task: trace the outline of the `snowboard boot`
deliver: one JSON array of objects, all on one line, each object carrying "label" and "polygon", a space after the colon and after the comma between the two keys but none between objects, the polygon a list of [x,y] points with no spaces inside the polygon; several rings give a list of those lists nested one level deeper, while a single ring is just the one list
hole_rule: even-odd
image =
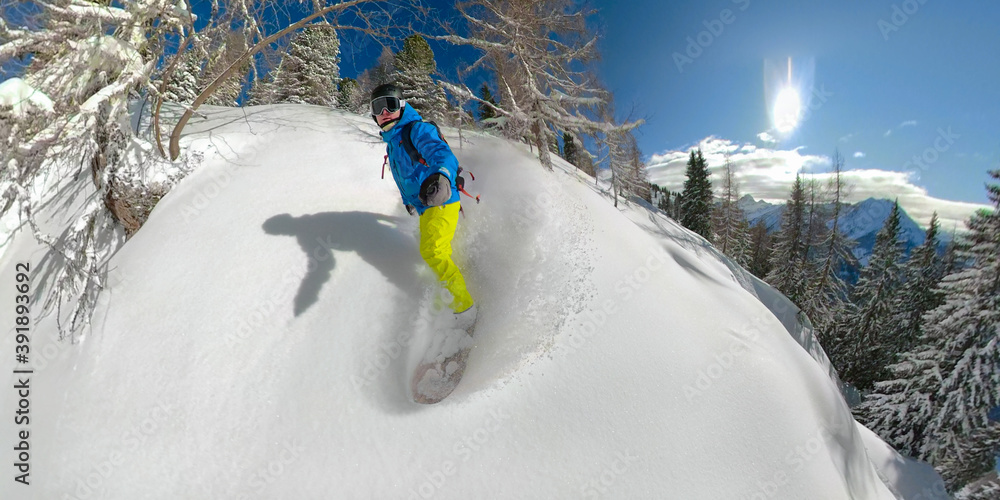
[{"label": "snowboard boot", "polygon": [[453,314],[453,328],[463,330],[471,336],[478,316],[477,305],[472,305],[471,307],[462,312]]}]

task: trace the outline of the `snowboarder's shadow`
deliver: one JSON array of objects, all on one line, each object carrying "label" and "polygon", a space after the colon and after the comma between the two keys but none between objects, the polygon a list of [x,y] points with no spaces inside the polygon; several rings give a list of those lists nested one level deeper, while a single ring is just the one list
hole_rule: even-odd
[{"label": "snowboarder's shadow", "polygon": [[406,293],[420,294],[421,286],[417,271],[420,261],[415,239],[400,228],[401,223],[406,219],[367,212],[325,212],[294,217],[287,213],[274,216],[264,221],[263,228],[266,234],[294,236],[308,259],[307,270],[294,300],[294,314],[299,316],[318,301],[319,292],[331,276],[336,264],[333,250],[356,252],[363,260],[377,269],[392,283]]}]

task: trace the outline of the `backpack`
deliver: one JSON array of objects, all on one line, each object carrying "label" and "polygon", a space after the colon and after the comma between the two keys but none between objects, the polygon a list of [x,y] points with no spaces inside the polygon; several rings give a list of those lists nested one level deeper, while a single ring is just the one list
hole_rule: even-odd
[{"label": "backpack", "polygon": [[[413,162],[427,165],[427,163],[414,146],[411,137],[412,126],[417,122],[409,122],[401,128],[402,146]],[[456,185],[459,191],[467,196],[476,199],[478,204],[481,198],[478,195],[474,196],[470,194],[464,189],[465,181],[461,174],[465,171],[460,165],[457,170]],[[436,129],[440,139],[450,146],[447,140],[442,133],[439,125],[432,120],[422,120],[426,123],[432,124]],[[468,172],[471,180],[475,180],[474,174]]]}]

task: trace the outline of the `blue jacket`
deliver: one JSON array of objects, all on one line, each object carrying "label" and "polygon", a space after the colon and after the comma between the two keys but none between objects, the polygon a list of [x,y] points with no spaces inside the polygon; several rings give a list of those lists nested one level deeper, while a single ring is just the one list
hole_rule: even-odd
[{"label": "blue jacket", "polygon": [[[415,207],[419,214],[423,214],[428,207],[419,200],[420,188],[425,179],[436,172],[440,172],[450,180],[452,193],[450,199],[444,204],[450,204],[459,201],[460,194],[455,183],[457,175],[458,162],[447,143],[440,138],[436,127],[432,124],[424,122],[418,112],[408,105],[404,105],[400,119],[390,130],[380,133],[387,146],[387,151],[390,168],[404,203]],[[410,131],[412,144],[423,158],[427,165],[412,160],[403,145],[400,131],[409,122],[415,122]]]}]

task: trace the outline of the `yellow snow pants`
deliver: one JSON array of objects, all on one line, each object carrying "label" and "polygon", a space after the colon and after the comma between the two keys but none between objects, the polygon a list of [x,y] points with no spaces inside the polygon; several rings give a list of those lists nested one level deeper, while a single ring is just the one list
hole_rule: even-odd
[{"label": "yellow snow pants", "polygon": [[456,202],[441,206],[429,207],[419,218],[420,242],[419,246],[421,255],[436,275],[444,288],[448,290],[453,297],[450,307],[455,313],[464,311],[473,305],[474,301],[467,290],[464,278],[459,269],[452,259],[452,250],[451,243],[456,232],[460,211],[460,203]]}]

